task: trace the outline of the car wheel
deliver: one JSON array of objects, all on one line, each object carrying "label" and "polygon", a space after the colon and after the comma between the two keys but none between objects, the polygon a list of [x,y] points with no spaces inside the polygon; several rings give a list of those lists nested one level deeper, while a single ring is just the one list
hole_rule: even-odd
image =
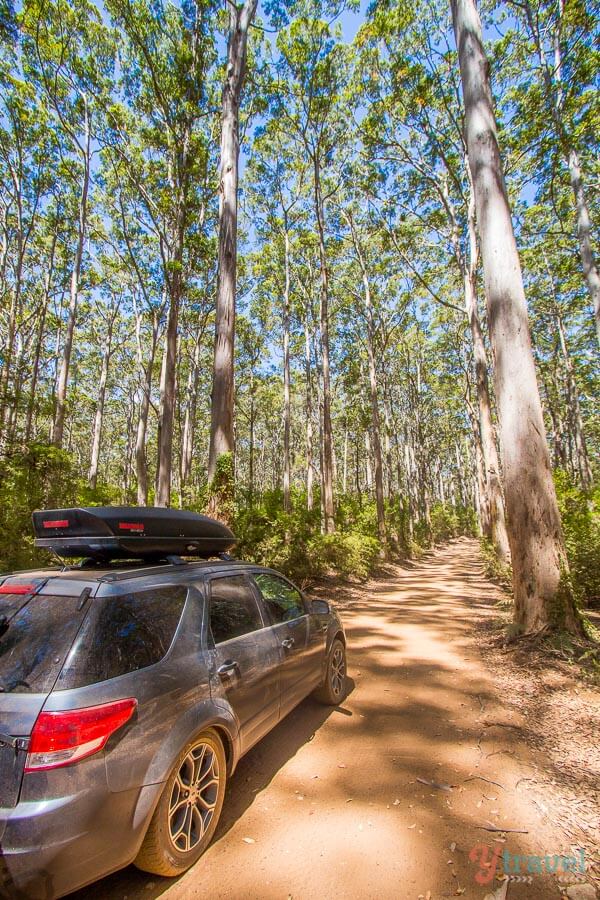
[{"label": "car wheel", "polygon": [[210,843],[218,822],[224,798],[226,779],[226,759],[222,743],[214,731],[208,729],[190,742],[180,755],[167,781],[138,855],[134,862],[139,869],[163,876],[176,876],[181,874],[197,861]]},{"label": "car wheel", "polygon": [[323,683],[315,692],[314,697],[321,702],[328,705],[337,705],[344,699],[346,691],[346,649],[344,643],[337,637],[333,642],[328,659],[325,679]]}]

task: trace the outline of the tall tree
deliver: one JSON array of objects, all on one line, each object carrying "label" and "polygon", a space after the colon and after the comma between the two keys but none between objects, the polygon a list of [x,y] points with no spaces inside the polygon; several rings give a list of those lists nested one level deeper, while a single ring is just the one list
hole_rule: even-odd
[{"label": "tall tree", "polygon": [[488,317],[495,364],[494,374],[499,413],[509,537],[512,560],[516,623],[529,632],[551,627],[564,627],[576,633],[580,627],[572,596],[566,583],[567,563],[533,358],[522,275],[498,144],[489,77],[489,68],[483,45],[481,22],[473,0],[451,0],[451,4],[465,106],[465,126],[470,167],[473,178],[488,308]]},{"label": "tall tree", "polygon": [[218,272],[210,436],[208,471],[209,484],[215,478],[219,457],[228,455],[233,466],[234,438],[234,356],[236,297],[238,196],[240,133],[240,108],[247,64],[248,33],[256,12],[258,0],[246,0],[240,5],[229,0],[229,20],[226,69],[222,97],[222,120],[219,180],[219,223]]}]

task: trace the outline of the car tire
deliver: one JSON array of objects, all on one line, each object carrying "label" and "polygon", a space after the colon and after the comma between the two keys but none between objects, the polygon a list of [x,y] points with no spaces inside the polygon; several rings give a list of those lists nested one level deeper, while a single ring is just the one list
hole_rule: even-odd
[{"label": "car tire", "polygon": [[218,823],[224,799],[226,779],[226,758],[222,742],[213,730],[206,730],[197,736],[181,752],[169,776],[137,857],[134,862],[136,868],[158,875],[172,877],[180,875],[196,862],[209,845]]},{"label": "car tire", "polygon": [[335,706],[342,702],[346,694],[346,648],[341,638],[335,638],[332,644],[327,661],[326,673],[324,681],[314,693],[315,698],[323,704]]}]

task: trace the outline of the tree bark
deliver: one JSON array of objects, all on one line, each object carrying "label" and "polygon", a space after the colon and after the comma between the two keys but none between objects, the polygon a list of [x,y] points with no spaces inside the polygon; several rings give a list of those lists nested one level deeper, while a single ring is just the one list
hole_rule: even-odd
[{"label": "tree bark", "polygon": [[469,252],[469,262],[464,271],[464,289],[466,310],[472,336],[481,439],[490,528],[489,536],[499,561],[505,564],[510,562],[510,553],[500,475],[500,464],[496,444],[495,430],[493,425],[488,380],[488,361],[479,317],[476,285],[478,252],[475,225],[475,199],[468,159],[466,164],[470,185],[468,212]]},{"label": "tree bark", "polygon": [[567,377],[567,396],[569,416],[573,438],[579,480],[584,490],[589,490],[592,485],[592,472],[589,460],[579,399],[579,392],[574,373],[573,363],[568,350],[566,332],[557,304],[555,304],[555,317],[559,338],[560,346]]},{"label": "tree bark", "polygon": [[594,257],[591,241],[591,225],[589,211],[584,192],[583,181],[578,154],[572,147],[568,152],[568,164],[571,186],[574,196],[576,212],[580,254],[585,281],[593,305],[598,343],[600,344],[600,275]]},{"label": "tree bark", "polygon": [[284,385],[284,407],[283,411],[284,419],[283,498],[284,510],[288,513],[291,509],[291,410],[290,387],[290,247],[288,227],[286,220],[284,237],[285,269],[285,280],[283,304],[283,363]]},{"label": "tree bark", "polygon": [[174,271],[172,277],[174,283],[171,284],[165,343],[161,373],[159,419],[157,447],[158,452],[155,505],[159,507],[168,507],[170,503],[172,463],[173,431],[176,384],[176,365],[180,295],[180,280],[178,272]]},{"label": "tree bark", "polygon": [[240,8],[231,1],[229,5],[229,28],[227,66],[222,98],[222,123],[220,160],[218,277],[216,311],[208,478],[210,484],[214,480],[219,456],[234,453],[234,359],[237,259],[237,219],[239,151],[239,112],[246,69],[248,31],[256,12],[257,0],[246,0]]},{"label": "tree bark", "polygon": [[69,310],[62,357],[57,386],[55,411],[51,441],[58,448],[62,447],[63,442],[69,374],[75,328],[78,309],[79,291],[84,248],[87,229],[89,185],[90,185],[91,136],[87,98],[82,94],[84,106],[84,134],[82,158],[84,170],[79,206],[77,241],[74,263],[71,276]]},{"label": "tree bark", "polygon": [[533,358],[523,281],[498,146],[487,62],[484,52],[480,19],[473,0],[451,0],[451,4],[465,105],[465,125],[469,162],[473,179],[484,272],[491,342],[495,358],[495,384],[499,415],[510,547],[512,561],[516,624],[528,632],[564,627],[573,632],[580,630],[579,618],[565,580],[568,569]]},{"label": "tree bark", "polygon": [[600,275],[594,256],[591,239],[591,224],[589,210],[586,199],[579,157],[564,122],[563,113],[563,95],[562,72],[563,64],[561,42],[561,31],[564,12],[564,0],[558,0],[558,23],[554,31],[554,58],[552,68],[547,64],[536,18],[529,2],[524,4],[527,21],[535,45],[543,76],[550,112],[561,152],[568,169],[575,207],[580,256],[584,278],[593,306],[597,337],[600,344]]},{"label": "tree bark", "polygon": [[100,453],[102,429],[103,425],[106,391],[112,347],[112,339],[114,324],[118,308],[116,305],[109,318],[103,351],[96,412],[94,422],[90,467],[88,475],[88,481],[92,490],[96,491]]},{"label": "tree bark", "polygon": [[386,537],[386,530],[382,456],[381,441],[381,429],[379,407],[379,396],[375,358],[375,327],[370,283],[365,256],[353,222],[351,216],[346,216],[350,227],[354,246],[362,276],[366,321],[366,337],[368,366],[371,422],[373,438],[374,473],[378,535],[380,541],[385,547]]},{"label": "tree bark", "polygon": [[153,369],[159,335],[159,326],[158,315],[153,319],[152,338],[148,360],[144,366],[140,329],[141,325],[140,316],[136,314],[136,330],[138,361],[143,373],[142,389],[134,454],[135,458],[137,485],[137,506],[148,506],[148,472],[146,452],[146,436],[151,397]]},{"label": "tree bark", "polygon": [[321,283],[320,298],[320,333],[322,380],[322,405],[323,409],[322,426],[322,489],[323,527],[326,534],[335,532],[333,484],[333,442],[331,412],[330,352],[329,341],[329,278],[325,242],[325,228],[323,202],[318,161],[316,155],[313,158],[314,182],[314,197],[318,236]]},{"label": "tree bark", "polygon": [[187,485],[191,475],[196,424],[197,400],[200,366],[200,351],[205,328],[202,328],[196,339],[188,380],[187,393],[188,398],[185,413],[182,437],[180,477],[182,492]]},{"label": "tree bark", "polygon": [[314,476],[314,457],[313,419],[312,384],[312,374],[311,357],[310,334],[308,317],[309,313],[307,307],[304,325],[305,349],[306,404],[306,476],[307,510],[312,511],[314,504],[314,490],[313,486]]}]

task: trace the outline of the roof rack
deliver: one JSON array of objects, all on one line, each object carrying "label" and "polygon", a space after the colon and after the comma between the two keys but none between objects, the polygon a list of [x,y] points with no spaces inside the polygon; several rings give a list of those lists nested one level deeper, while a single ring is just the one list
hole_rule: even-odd
[{"label": "roof rack", "polygon": [[103,563],[116,559],[134,559],[158,561],[173,557],[172,563],[183,556],[207,558],[228,550],[236,543],[236,538],[226,526],[214,519],[192,512],[152,507],[83,507],[33,512],[35,547],[50,550],[63,557],[82,557]]},{"label": "roof rack", "polygon": [[241,562],[230,557],[226,559],[222,557],[228,555],[224,554],[218,559],[208,559],[184,561],[180,564],[176,564],[165,562],[158,565],[115,572],[102,575],[98,580],[99,583],[111,583],[128,580],[134,578],[144,577],[148,575],[163,573],[172,567],[179,569],[183,566],[186,568],[191,568],[215,566],[220,566],[226,564],[241,564]]}]

